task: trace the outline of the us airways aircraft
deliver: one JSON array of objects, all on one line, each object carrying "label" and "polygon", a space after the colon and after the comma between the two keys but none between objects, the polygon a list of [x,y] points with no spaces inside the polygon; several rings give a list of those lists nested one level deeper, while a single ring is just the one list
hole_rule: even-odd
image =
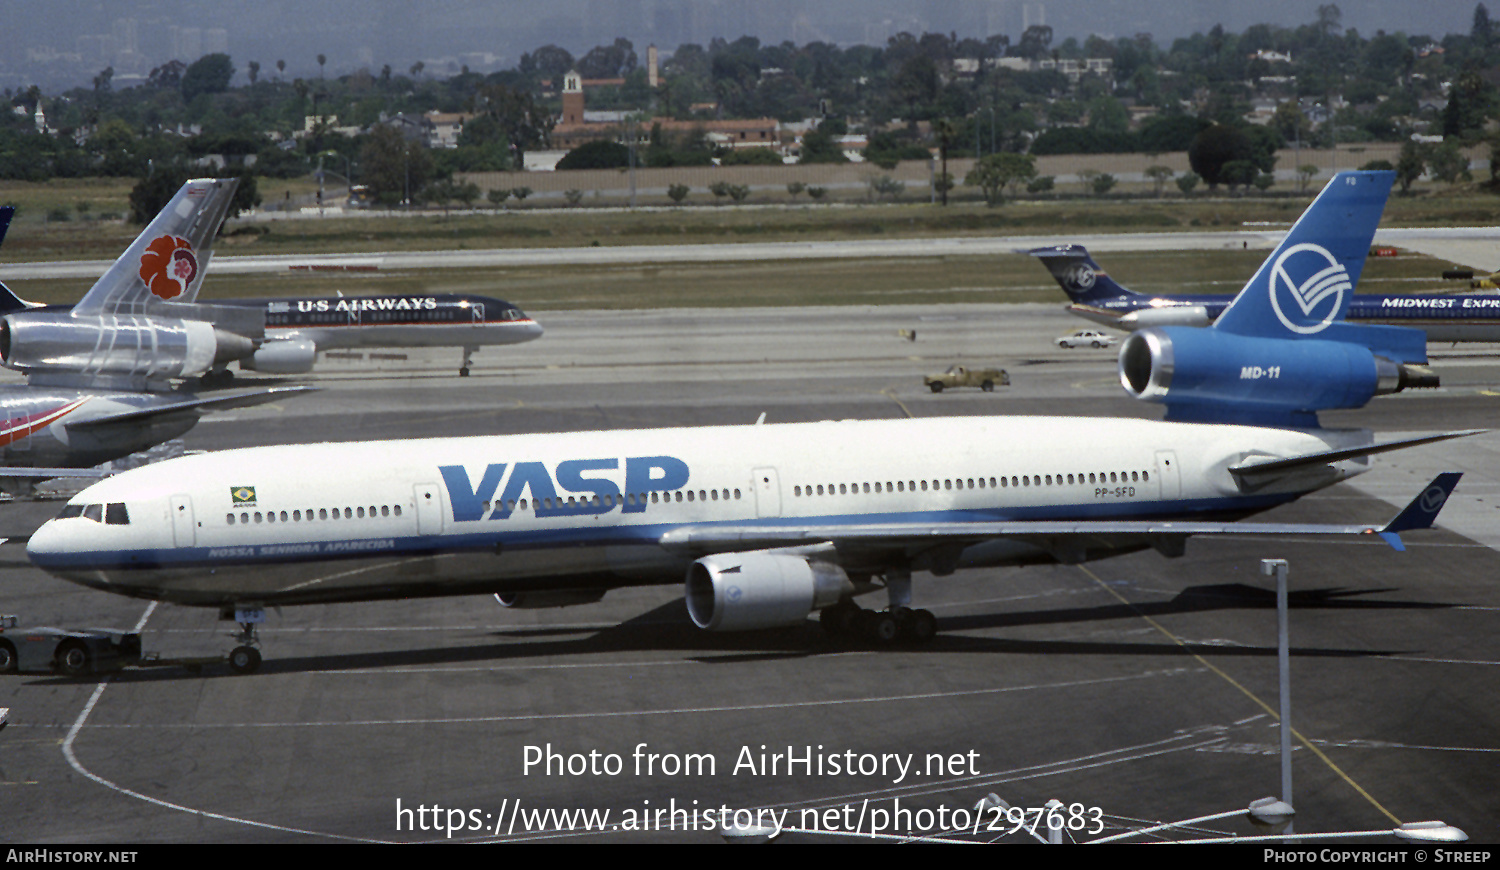
[{"label": "us airways aircraft", "polygon": [[[1345,301],[1315,289],[1331,263],[1355,279],[1394,174],[1348,172],[1335,178],[1214,329],[1146,330],[1121,351],[1120,373],[1127,392],[1167,404],[1167,421],[1009,417],[808,423],[262,447],[185,457],[120,474],[83,491],[29,539],[28,554],[38,566],[60,577],[124,595],[232,611],[242,627],[230,666],[247,673],[261,662],[254,629],[268,606],[494,592],[506,606],[556,606],[598,600],[610,587],[684,581],[689,614],[705,630],[740,630],[799,624],[815,611],[835,633],[857,628],[876,638],[931,638],[937,627],[931,612],[911,608],[913,572],[945,575],[966,567],[1081,561],[1150,548],[1179,556],[1189,534],[1379,533],[1399,549],[1399,533],[1429,525],[1458,477],[1445,474],[1386,526],[1279,525],[1233,522],[1363,472],[1372,454],[1463,434],[1457,432],[1377,445],[1368,431],[1320,429],[1317,410],[1362,406],[1372,396],[1409,387],[1405,372],[1426,360],[1420,333],[1337,323]],[[888,609],[861,611],[853,596],[883,587]]]},{"label": "us airways aircraft", "polygon": [[249,351],[262,328],[255,314],[239,309],[181,304],[171,300],[195,294],[211,252],[211,242],[227,210],[237,181],[211,179],[189,181],[76,306],[32,307],[7,290],[0,294],[0,360],[27,374],[28,385],[0,387],[0,489],[13,493],[27,493],[38,481],[61,476],[99,476],[88,467],[143,450],[184,433],[206,412],[276,401],[311,389],[302,387],[251,390],[203,396],[172,387],[172,378],[194,376],[211,368],[215,361]]},{"label": "us airways aircraft", "polygon": [[[1081,245],[1064,245],[1024,251],[1040,259],[1070,299],[1067,311],[1103,326],[1131,330],[1151,326],[1205,326],[1214,321],[1228,306],[1232,297],[1224,295],[1151,295],[1134,292],[1117,283],[1099,266]],[[1500,294],[1360,294],[1351,297],[1346,314],[1348,322],[1412,327],[1423,331],[1430,342],[1500,342]]]},{"label": "us airways aircraft", "polygon": [[[240,368],[268,373],[297,374],[311,370],[319,351],[372,347],[411,347],[456,346],[464,350],[459,375],[469,376],[472,354],[482,347],[527,342],[541,336],[544,329],[512,303],[490,297],[465,294],[411,294],[312,298],[225,300],[219,304],[264,309],[266,338],[253,353],[239,360]],[[227,380],[223,368],[209,380]]]},{"label": "us airways aircraft", "polygon": [[[482,347],[519,343],[540,337],[543,328],[510,302],[472,294],[422,294],[345,297],[222,300],[210,305],[195,305],[214,237],[238,181],[197,180],[184,187],[189,203],[197,202],[192,224],[181,232],[165,226],[146,230],[153,242],[139,256],[139,278],[151,292],[133,304],[138,315],[147,311],[153,331],[142,333],[135,323],[123,327],[112,315],[97,323],[85,320],[94,331],[81,340],[99,339],[91,346],[77,347],[80,320],[89,306],[47,306],[26,302],[0,283],[0,315],[22,313],[0,323],[0,360],[54,385],[84,381],[95,386],[101,377],[127,381],[126,387],[148,389],[150,382],[198,376],[205,386],[225,386],[234,379],[226,366],[237,361],[241,369],[274,374],[300,374],[312,370],[318,351],[370,347],[457,346],[464,351],[459,375],[468,377],[473,353]],[[108,345],[118,335],[139,345],[167,327],[189,329],[198,322],[213,328],[211,350],[200,350],[197,359],[163,371],[151,369],[150,355],[131,349],[132,359],[99,362],[97,345]],[[8,342],[12,331],[25,340],[73,352],[63,359],[28,357],[24,348],[11,353]],[[122,299],[136,279],[125,270],[103,291]],[[0,208],[0,243],[14,208]],[[162,215],[173,215],[182,204],[176,199]],[[210,342],[198,335],[197,344],[206,349]],[[164,280],[162,274],[170,270],[174,280]]]}]

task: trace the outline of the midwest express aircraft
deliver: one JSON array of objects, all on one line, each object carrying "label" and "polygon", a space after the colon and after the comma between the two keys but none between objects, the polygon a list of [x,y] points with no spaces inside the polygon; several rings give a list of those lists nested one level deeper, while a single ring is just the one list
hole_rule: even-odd
[{"label": "midwest express aircraft", "polygon": [[[912,577],[973,567],[1087,560],[1151,548],[1175,557],[1191,534],[1380,533],[1399,548],[1398,532],[1429,525],[1457,478],[1443,475],[1392,522],[1382,527],[1229,523],[1364,472],[1371,454],[1461,433],[1377,445],[1368,430],[1329,430],[1318,426],[1318,410],[1360,407],[1375,395],[1402,390],[1412,366],[1425,362],[1425,344],[1417,331],[1339,323],[1392,182],[1392,173],[1343,173],[1332,181],[1213,329],[1146,329],[1125,342],[1118,368],[1128,393],[1167,405],[1166,420],[999,417],[704,427],[261,447],[179,458],[119,475],[84,490],[29,540],[33,562],[59,577],[128,596],[230,610],[243,629],[229,660],[235,671],[254,671],[261,659],[254,631],[266,606],[493,593],[509,606],[556,606],[596,601],[614,586],[683,582],[692,621],[710,631],[798,625],[814,612],[834,632],[857,630],[881,640],[931,638],[937,627],[931,612],[912,608]],[[882,588],[889,598],[885,611],[861,610],[853,597]],[[1316,278],[1331,268],[1345,277],[1329,285]]]},{"label": "midwest express aircraft", "polygon": [[[1229,305],[1232,297],[1211,294],[1154,296],[1131,291],[1113,280],[1080,245],[1065,245],[1025,251],[1041,260],[1070,299],[1067,311],[1107,327],[1132,330],[1153,326],[1205,326],[1217,319]],[[1345,317],[1351,323],[1405,326],[1422,330],[1430,342],[1500,342],[1500,295],[1492,294],[1426,294],[1352,295]],[[1328,280],[1342,280],[1331,273]]]}]

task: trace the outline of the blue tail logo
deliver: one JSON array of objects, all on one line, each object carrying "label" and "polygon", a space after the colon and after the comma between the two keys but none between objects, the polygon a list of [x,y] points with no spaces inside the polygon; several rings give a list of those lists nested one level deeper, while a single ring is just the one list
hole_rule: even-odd
[{"label": "blue tail logo", "polygon": [[[1395,175],[1389,171],[1341,172],[1330,181],[1216,322],[1212,328],[1237,335],[1285,338],[1320,334],[1342,320],[1352,299]],[[1359,340],[1343,335],[1336,340]],[[1334,338],[1334,332],[1321,338]]]},{"label": "blue tail logo", "polygon": [[1321,332],[1339,318],[1345,307],[1345,296],[1354,290],[1348,267],[1323,246],[1313,243],[1291,245],[1275,259],[1270,278],[1270,303],[1277,317],[1290,332],[1306,335]]},{"label": "blue tail logo", "polygon": [[1061,278],[1067,288],[1076,292],[1085,294],[1094,287],[1097,274],[1088,262],[1078,262],[1068,267]]}]

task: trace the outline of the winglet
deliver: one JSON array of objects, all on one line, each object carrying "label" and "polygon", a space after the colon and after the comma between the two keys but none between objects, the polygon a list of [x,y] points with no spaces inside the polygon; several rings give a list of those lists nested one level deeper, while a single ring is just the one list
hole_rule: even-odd
[{"label": "winglet", "polygon": [[1401,552],[1405,550],[1398,533],[1410,530],[1430,528],[1462,476],[1459,472],[1441,473],[1391,521],[1377,533],[1395,549]]},{"label": "winglet", "polygon": [[13,217],[15,210],[14,206],[4,206],[0,208],[0,244],[2,244],[9,226]]}]

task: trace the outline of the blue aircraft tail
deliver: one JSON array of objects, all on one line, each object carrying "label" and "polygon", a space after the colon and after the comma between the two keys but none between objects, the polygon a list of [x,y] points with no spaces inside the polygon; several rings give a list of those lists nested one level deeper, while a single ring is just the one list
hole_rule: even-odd
[{"label": "blue aircraft tail", "polygon": [[1037,258],[1049,271],[1073,303],[1079,305],[1096,305],[1109,300],[1138,295],[1115,282],[1092,258],[1083,246],[1070,244],[1027,250],[1023,252]]},{"label": "blue aircraft tail", "polygon": [[[0,282],[0,315],[6,314],[27,308],[26,303],[17,296],[7,287]],[[0,243],[2,245],[15,211],[14,206],[2,206],[0,210]]]},{"label": "blue aircraft tail", "polygon": [[1311,338],[1360,344],[1397,362],[1426,363],[1426,337],[1420,332],[1398,328],[1347,324],[1343,322],[1395,177],[1391,171],[1349,171],[1336,174],[1212,327],[1222,332],[1251,337],[1276,338]]}]

